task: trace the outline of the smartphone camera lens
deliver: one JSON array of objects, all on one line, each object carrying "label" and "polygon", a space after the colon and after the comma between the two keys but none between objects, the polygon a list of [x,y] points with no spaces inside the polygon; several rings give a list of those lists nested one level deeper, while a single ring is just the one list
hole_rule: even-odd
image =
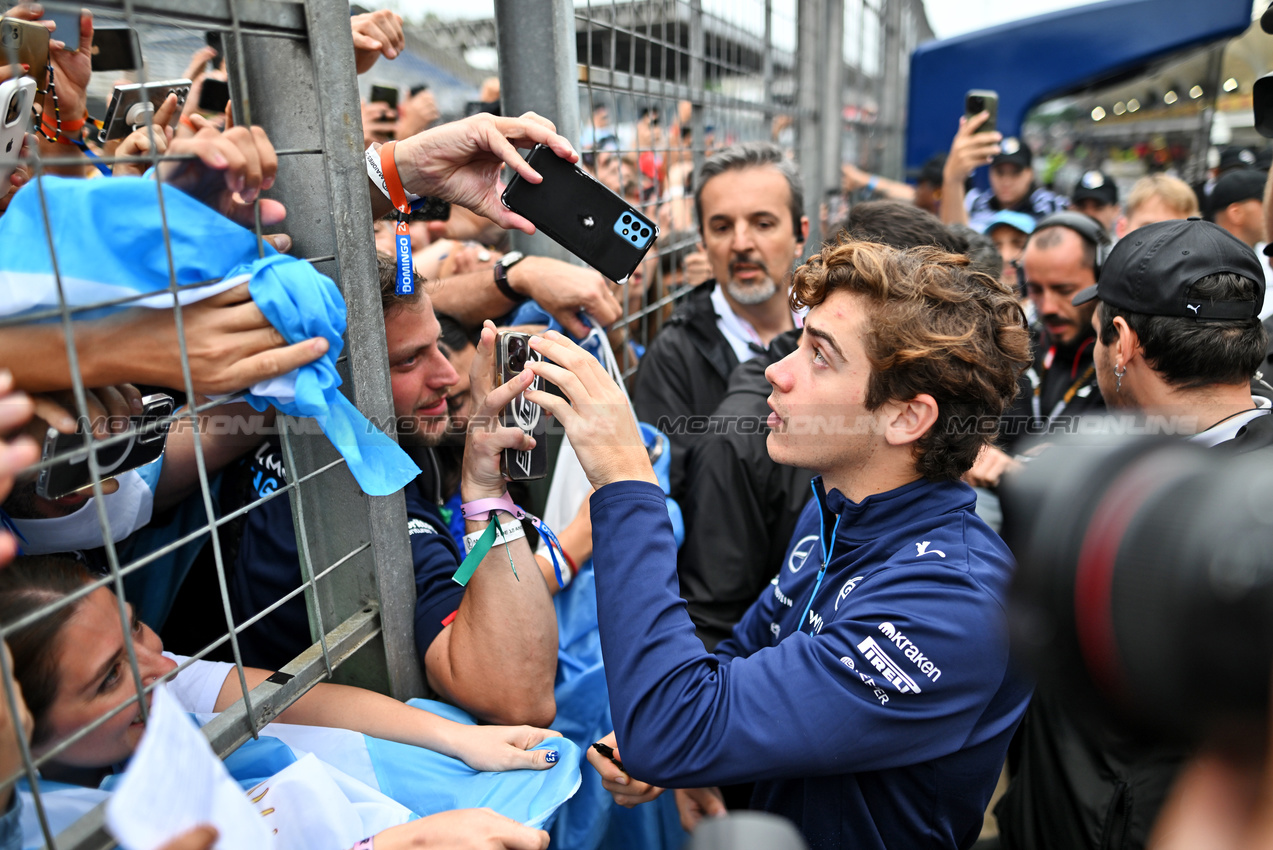
[{"label": "smartphone camera lens", "polygon": [[977,114],[984,110],[984,98],[977,96],[968,99],[968,110],[974,114]]},{"label": "smartphone camera lens", "polygon": [[627,225],[631,223],[631,219],[630,215],[626,214],[622,217],[623,224]]},{"label": "smartphone camera lens", "polygon": [[520,337],[513,337],[508,340],[507,353],[508,367],[511,372],[516,373],[522,372],[525,366],[528,354],[525,340]]},{"label": "smartphone camera lens", "polygon": [[650,235],[650,231],[647,229],[643,228],[641,231],[641,236],[644,238],[648,238]]}]

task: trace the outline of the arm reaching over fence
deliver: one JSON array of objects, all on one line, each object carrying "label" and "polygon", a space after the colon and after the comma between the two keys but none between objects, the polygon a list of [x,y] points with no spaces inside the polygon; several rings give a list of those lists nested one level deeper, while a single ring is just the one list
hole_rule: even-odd
[{"label": "arm reaching over fence", "polygon": [[[400,142],[395,146],[394,157],[403,186],[411,194],[442,198],[488,217],[504,228],[514,228],[529,233],[535,232],[534,226],[523,217],[507,209],[500,199],[504,186],[499,173],[506,164],[532,183],[539,183],[543,178],[530,167],[517,150],[544,143],[560,156],[574,163],[579,157],[565,137],[559,135],[551,121],[530,112],[518,118],[499,117],[484,113],[427,130]],[[372,190],[373,216],[379,218],[392,210],[387,196],[378,190]]]}]

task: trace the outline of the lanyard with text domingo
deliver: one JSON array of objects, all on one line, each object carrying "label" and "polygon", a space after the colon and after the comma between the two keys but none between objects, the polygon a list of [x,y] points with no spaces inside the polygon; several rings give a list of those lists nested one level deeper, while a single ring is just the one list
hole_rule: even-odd
[{"label": "lanyard with text domingo", "polygon": [[[1054,407],[1048,416],[1046,424],[1050,425],[1066,408],[1078,392],[1092,377],[1095,371],[1095,365],[1090,366],[1074,381]],[[1037,420],[1042,419],[1041,404],[1041,394],[1043,386],[1043,379],[1051,368],[1056,352],[1056,346],[1051,346],[1044,358],[1043,369],[1044,376],[1040,377],[1031,369],[1030,374],[1034,381],[1033,395],[1031,400],[1033,417]],[[1076,362],[1082,353],[1081,348],[1075,355]]]},{"label": "lanyard with text domingo", "polygon": [[406,295],[414,293],[414,276],[409,219],[411,207],[396,167],[394,156],[395,141],[389,141],[380,148],[380,163],[389,199],[398,213],[395,233],[396,261],[396,295]]}]

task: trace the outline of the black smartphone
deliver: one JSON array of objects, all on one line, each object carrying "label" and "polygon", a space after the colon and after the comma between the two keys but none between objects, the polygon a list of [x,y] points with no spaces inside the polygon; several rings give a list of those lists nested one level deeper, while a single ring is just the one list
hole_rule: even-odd
[{"label": "black smartphone", "polygon": [[[517,395],[501,412],[500,421],[502,426],[515,427],[535,438],[537,444],[529,451],[506,449],[501,454],[501,472],[507,479],[514,481],[544,478],[548,472],[546,425],[541,407],[526,399],[524,393]],[[522,372],[529,361],[543,358],[529,346],[530,334],[509,331],[498,334],[496,344],[496,385],[502,385]],[[543,379],[537,375],[528,389],[545,390]]]},{"label": "black smartphone", "polygon": [[989,116],[982,125],[978,128],[977,132],[991,132],[997,129],[998,96],[996,91],[975,89],[967,92],[965,98],[965,117],[971,118],[984,112],[989,112]]},{"label": "black smartphone", "polygon": [[535,145],[526,160],[544,178],[540,184],[532,184],[515,174],[502,196],[504,205],[528,219],[550,237],[611,280],[620,283],[636,269],[659,234],[657,225],[580,167],[560,158],[546,145]]},{"label": "black smartphone", "polygon": [[384,103],[391,109],[395,110],[398,108],[399,94],[398,87],[377,84],[373,84],[371,88],[369,99],[369,103]]},{"label": "black smartphone", "polygon": [[230,100],[230,93],[228,81],[205,76],[202,82],[198,106],[198,111],[217,114],[223,113]]},{"label": "black smartphone", "polygon": [[[174,406],[173,398],[163,393],[143,397],[143,414],[131,417],[126,439],[118,440],[96,451],[98,464],[103,478],[113,477],[153,462],[163,455]],[[41,470],[36,487],[37,495],[47,499],[56,499],[91,485],[92,479],[88,462],[88,449],[84,446],[82,424],[81,430],[67,435],[49,427],[43,446],[42,461],[56,461]]]},{"label": "black smartphone", "polygon": [[129,27],[99,27],[94,30],[92,49],[91,66],[93,72],[129,70],[138,70],[141,66],[141,50],[137,32]]},{"label": "black smartphone", "polygon": [[25,64],[30,67],[26,75],[35,80],[38,89],[42,90],[46,88],[49,59],[50,32],[38,22],[12,18],[1,18],[0,23],[0,56],[6,64]]},{"label": "black smartphone", "polygon": [[[178,107],[183,106],[190,90],[191,80],[182,79],[143,84],[139,83],[115,86],[98,139],[100,143],[123,138],[136,128],[147,124],[154,113],[162,104],[170,93],[177,93]],[[176,124],[180,117],[180,107],[172,115],[170,126]]]}]

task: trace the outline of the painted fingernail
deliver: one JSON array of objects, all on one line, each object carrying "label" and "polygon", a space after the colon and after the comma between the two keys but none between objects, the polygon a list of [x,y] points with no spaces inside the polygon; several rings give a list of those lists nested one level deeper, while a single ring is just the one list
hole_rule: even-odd
[{"label": "painted fingernail", "polygon": [[559,759],[559,752],[555,750],[546,751],[545,758],[546,763],[551,764],[557,763]]}]

